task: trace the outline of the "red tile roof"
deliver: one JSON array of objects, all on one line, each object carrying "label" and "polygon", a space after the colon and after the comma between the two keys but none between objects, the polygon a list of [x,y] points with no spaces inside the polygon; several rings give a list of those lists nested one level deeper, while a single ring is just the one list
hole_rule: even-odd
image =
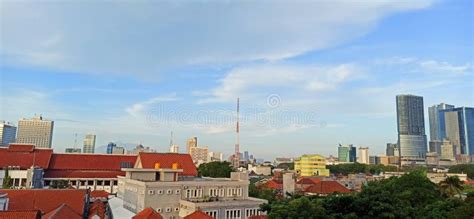
[{"label": "red tile roof", "polygon": [[298,184],[310,184],[312,185],[320,182],[321,180],[321,179],[310,177],[303,177],[305,178],[301,178],[298,182],[295,183]]},{"label": "red tile roof", "polygon": [[52,170],[113,170],[120,171],[122,167],[120,166],[121,162],[130,163],[132,167],[136,161],[137,155],[121,155],[99,154],[53,154],[50,162],[49,169]]},{"label": "red tile roof", "polygon": [[90,192],[90,197],[93,198],[103,198],[108,199],[109,195],[109,193],[103,190],[95,190]]},{"label": "red tile roof", "polygon": [[105,219],[106,215],[106,208],[105,204],[101,201],[100,200],[96,200],[91,204],[89,206],[89,213],[88,218],[90,219],[94,217],[94,216],[98,216],[101,219]]},{"label": "red tile roof", "polygon": [[80,215],[76,212],[70,207],[66,204],[61,204],[59,207],[42,216],[42,219],[82,219],[81,215]]},{"label": "red tile roof", "polygon": [[8,148],[4,147],[0,147],[0,157],[3,159],[0,159],[0,168],[4,168],[10,166],[17,166],[23,169],[27,169],[33,166],[38,166],[44,169],[48,168],[53,150],[51,149],[42,149],[34,148],[34,145],[16,144],[10,144]]},{"label": "red tile roof", "polygon": [[29,210],[25,211],[0,211],[0,218],[3,219],[39,219],[41,214],[41,212],[37,210]]},{"label": "red tile roof", "polygon": [[63,189],[28,189],[22,190],[4,189],[0,189],[0,193],[7,193],[9,200],[9,210],[40,210],[44,213],[48,213],[56,209],[62,204],[66,204],[79,215],[83,214],[86,204],[87,190]]},{"label": "red tile roof", "polygon": [[283,189],[283,184],[278,182],[275,180],[270,180],[266,182],[266,183],[262,185],[262,187],[270,189],[281,190]]},{"label": "red tile roof", "polygon": [[163,217],[157,212],[151,208],[149,207],[150,208],[146,208],[137,214],[133,217],[131,218],[134,219],[163,219]]},{"label": "red tile roof", "polygon": [[265,219],[269,218],[265,215],[253,215],[255,216],[251,216],[247,219]]},{"label": "red tile roof", "polygon": [[55,178],[117,178],[117,176],[125,176],[125,173],[121,171],[109,170],[46,170],[44,174],[44,178],[50,178],[48,179]]},{"label": "red tile roof", "polygon": [[304,191],[309,193],[326,194],[331,194],[336,192],[341,193],[348,193],[351,191],[336,181],[322,181],[318,183],[309,187]]},{"label": "red tile roof", "polygon": [[140,152],[138,156],[136,167],[141,168],[155,168],[155,164],[158,163],[160,164],[160,168],[172,168],[173,163],[178,163],[178,168],[183,169],[183,172],[179,175],[188,176],[197,176],[197,171],[196,167],[193,162],[191,156],[188,154],[166,153],[156,153]]},{"label": "red tile roof", "polygon": [[212,219],[214,218],[210,216],[203,212],[199,210],[196,211],[184,217],[184,219]]}]

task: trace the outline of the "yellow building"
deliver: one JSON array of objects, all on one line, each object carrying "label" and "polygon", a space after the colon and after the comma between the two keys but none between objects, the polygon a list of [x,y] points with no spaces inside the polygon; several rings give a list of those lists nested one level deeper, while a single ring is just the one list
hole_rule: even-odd
[{"label": "yellow building", "polygon": [[329,171],[326,167],[326,160],[323,156],[315,154],[311,154],[309,155],[303,155],[299,158],[295,159],[294,166],[296,172],[302,176],[329,176]]}]

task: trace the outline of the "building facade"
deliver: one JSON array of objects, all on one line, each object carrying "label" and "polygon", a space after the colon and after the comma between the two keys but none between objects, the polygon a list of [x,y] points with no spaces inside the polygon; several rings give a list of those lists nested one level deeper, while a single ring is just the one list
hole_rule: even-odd
[{"label": "building facade", "polygon": [[427,150],[427,143],[426,139],[424,118],[423,101],[423,97],[419,96],[411,95],[397,95],[396,100],[397,115],[398,137],[398,145],[400,149],[401,156],[407,158],[424,158],[426,154]]},{"label": "building facade", "polygon": [[83,153],[94,153],[95,151],[96,135],[92,134],[87,134],[84,139],[83,144]]},{"label": "building facade", "polygon": [[208,154],[209,156],[209,151],[207,147],[190,147],[190,154],[192,159],[195,164],[207,163],[209,159]]},{"label": "building facade", "polygon": [[175,168],[168,169],[158,168],[153,169],[131,168],[122,169],[127,173],[124,177],[119,177],[119,186],[118,197],[122,198],[124,208],[136,213],[146,208],[150,207],[154,209],[165,218],[183,218],[199,209],[214,218],[224,219],[247,218],[264,213],[259,211],[259,206],[267,201],[265,200],[248,197],[248,188],[249,182],[247,173],[243,172],[235,172],[231,174],[231,178],[201,178],[199,177],[187,178],[178,177],[182,170],[177,168],[180,164],[176,163]]},{"label": "building facade", "polygon": [[51,148],[53,133],[54,121],[45,120],[42,116],[37,116],[31,119],[23,119],[19,120],[18,124],[17,143],[24,144],[32,144],[40,148]]},{"label": "building facade", "polygon": [[356,155],[357,157],[356,150],[356,146],[355,148],[352,144],[348,145],[342,145],[340,144],[338,148],[338,158],[339,162],[356,162]]},{"label": "building facade", "polygon": [[170,145],[170,150],[168,150],[172,153],[179,153],[179,146],[177,145],[172,145],[171,147]]},{"label": "building facade", "polygon": [[0,146],[7,146],[11,143],[14,143],[16,139],[16,134],[17,128],[13,125],[5,122],[5,121],[1,121],[3,122],[0,122]]},{"label": "building facade", "polygon": [[106,153],[108,154],[112,154],[115,147],[117,147],[117,145],[115,143],[111,142],[109,142],[107,146]]},{"label": "building facade", "polygon": [[310,154],[308,155],[303,155],[295,160],[294,162],[294,166],[295,170],[299,175],[304,176],[329,176],[329,171],[326,167],[326,161],[325,157],[322,156],[317,154]]},{"label": "building facade", "polygon": [[[398,147],[397,144],[391,143],[387,143],[386,148],[386,156],[399,156],[399,154],[397,153],[396,155],[395,151]],[[398,152],[398,150],[396,151]]]},{"label": "building facade", "polygon": [[358,161],[359,163],[368,164],[370,163],[369,158],[369,148],[367,147],[359,147],[359,154]]},{"label": "building facade", "polygon": [[198,147],[198,142],[197,137],[193,137],[189,139],[188,138],[186,145],[186,151],[189,155],[190,152],[190,148],[194,147]]},{"label": "building facade", "polygon": [[457,151],[456,154],[470,155],[468,156],[474,155],[474,108],[468,107],[457,107],[459,108],[447,109],[441,111],[440,116],[444,119],[446,132],[446,138],[453,144]]},{"label": "building facade", "polygon": [[441,103],[437,105],[434,105],[428,108],[429,117],[430,135],[430,140],[433,141],[440,141],[446,138],[445,127],[444,120],[442,116],[440,116],[442,110],[450,109],[454,109],[454,105],[444,104],[446,103]]}]

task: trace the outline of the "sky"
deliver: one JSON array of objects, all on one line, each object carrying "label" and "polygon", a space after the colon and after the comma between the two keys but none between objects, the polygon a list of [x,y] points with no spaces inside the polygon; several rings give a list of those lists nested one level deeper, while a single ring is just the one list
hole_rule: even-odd
[{"label": "sky", "polygon": [[474,106],[474,16],[474,3],[468,0],[372,1],[205,1],[45,1],[20,1],[0,0],[0,119],[17,124],[19,119],[32,117],[37,114],[54,121],[53,149],[62,153],[66,147],[73,147],[77,132],[79,147],[86,133],[96,134],[99,151],[109,142],[131,145],[140,143],[161,152],[169,151],[171,131],[174,141],[184,153],[186,139],[197,135],[199,144],[228,155],[233,152],[235,141],[236,100],[240,98],[240,148],[260,158],[288,157],[309,154],[336,155],[338,143],[368,147],[371,155],[384,154],[386,143],[395,143],[397,139],[395,100],[396,94],[413,94],[424,96],[425,122],[428,127],[427,107],[443,102],[460,106]]}]

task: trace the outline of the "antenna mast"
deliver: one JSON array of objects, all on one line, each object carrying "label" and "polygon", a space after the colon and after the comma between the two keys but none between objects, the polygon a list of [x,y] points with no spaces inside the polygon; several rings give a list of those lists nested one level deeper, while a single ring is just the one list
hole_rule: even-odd
[{"label": "antenna mast", "polygon": [[237,169],[240,165],[240,136],[239,117],[239,109],[240,107],[239,98],[237,98],[237,105],[236,124],[236,136],[235,153],[233,159],[234,157],[233,167]]}]

